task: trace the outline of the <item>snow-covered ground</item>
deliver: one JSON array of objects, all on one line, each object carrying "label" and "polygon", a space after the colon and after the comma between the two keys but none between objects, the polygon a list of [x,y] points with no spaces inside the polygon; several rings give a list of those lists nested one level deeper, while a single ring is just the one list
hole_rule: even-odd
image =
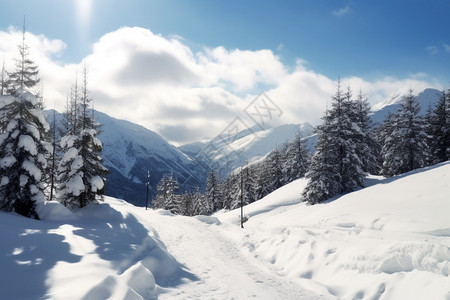
[{"label": "snow-covered ground", "polygon": [[249,299],[450,299],[450,163],[446,163],[389,179],[372,177],[368,181],[370,187],[344,196],[325,204],[310,206],[298,202],[300,193],[306,184],[305,180],[297,180],[245,208],[245,213],[249,218],[242,229],[238,227],[239,211],[220,212],[210,217],[189,217],[175,216],[161,210],[156,211],[135,207],[121,200],[106,198],[105,203],[72,212],[53,202],[39,209],[44,221],[30,220],[14,214],[0,212],[0,299]]}]

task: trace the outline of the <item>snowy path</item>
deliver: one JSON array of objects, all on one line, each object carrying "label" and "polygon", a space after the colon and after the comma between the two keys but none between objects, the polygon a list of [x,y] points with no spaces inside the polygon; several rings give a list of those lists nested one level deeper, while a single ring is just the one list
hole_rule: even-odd
[{"label": "snowy path", "polygon": [[302,288],[290,279],[286,277],[282,277],[275,272],[269,269],[260,261],[237,248],[235,242],[226,237],[221,230],[237,230],[225,224],[220,226],[205,223],[195,218],[177,217],[156,214],[152,214],[150,222],[165,243],[170,253],[192,273],[199,279],[189,284],[183,284],[174,288],[168,288],[166,293],[160,295],[160,299],[251,299],[327,299]]}]

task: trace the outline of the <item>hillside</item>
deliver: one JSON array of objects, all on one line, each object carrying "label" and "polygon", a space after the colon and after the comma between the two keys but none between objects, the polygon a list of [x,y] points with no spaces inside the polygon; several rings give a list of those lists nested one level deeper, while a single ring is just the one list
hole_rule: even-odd
[{"label": "hillside", "polygon": [[71,212],[52,201],[39,209],[42,221],[28,219],[12,213],[0,212],[0,264],[4,275],[0,281],[0,299],[203,299],[207,298],[228,299],[450,299],[450,218],[449,186],[450,162],[389,179],[376,177],[368,178],[369,187],[341,197],[324,204],[309,206],[297,201],[306,181],[301,179],[283,187],[259,201],[245,207],[245,213],[249,218],[243,230],[238,227],[238,211],[218,212],[214,216],[182,217],[160,210],[154,211],[136,207],[124,201],[107,197],[105,203]]},{"label": "hillside", "polygon": [[[101,125],[99,137],[103,145],[102,157],[105,165],[111,173],[107,176],[106,195],[126,200],[136,205],[145,205],[145,185],[147,178],[147,171],[150,170],[150,200],[156,192],[156,186],[163,175],[172,174],[179,180],[181,190],[203,185],[206,172],[188,156],[169,143],[156,133],[141,126],[128,121],[116,119],[99,111],[95,111],[95,118]],[[53,109],[45,112],[48,123],[52,125]],[[62,114],[56,112],[57,125],[62,123]]]},{"label": "hillside", "polygon": [[[261,129],[256,126],[239,132],[234,135],[228,136],[219,135],[206,144],[203,141],[203,147],[199,148],[200,144],[192,144],[184,146],[180,149],[187,149],[189,153],[195,154],[196,159],[205,165],[214,167],[222,176],[226,177],[232,171],[248,162],[257,160],[265,156],[272,151],[286,143],[293,141],[295,137],[299,134],[303,137],[308,137],[312,135],[314,130],[313,126],[306,122],[301,124],[286,124],[271,128]],[[197,153],[192,152],[196,149]]]},{"label": "hillside", "polygon": [[[373,122],[377,124],[382,124],[387,116],[388,112],[395,113],[399,109],[404,96],[408,94],[408,90],[399,90],[391,95],[381,102],[373,106],[372,109],[373,112],[371,116]],[[418,92],[413,92],[421,108],[420,114],[423,115],[429,107],[433,108],[441,96],[441,92],[436,89],[428,88]]]}]

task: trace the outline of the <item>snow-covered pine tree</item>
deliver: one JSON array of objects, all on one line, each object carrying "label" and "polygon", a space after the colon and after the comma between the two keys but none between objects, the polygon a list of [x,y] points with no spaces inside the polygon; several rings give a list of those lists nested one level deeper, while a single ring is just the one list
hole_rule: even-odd
[{"label": "snow-covered pine tree", "polygon": [[450,97],[444,89],[440,98],[435,107],[432,111],[427,113],[426,121],[427,125],[428,142],[430,150],[430,163],[435,164],[446,161],[450,159],[450,115]]},{"label": "snow-covered pine tree", "polygon": [[16,71],[9,73],[8,88],[8,93],[13,94],[17,89],[21,88],[25,90],[30,90],[37,85],[41,81],[38,77],[39,72],[38,67],[29,57],[29,46],[26,44],[25,39],[26,35],[25,20],[24,21],[22,37],[22,43],[18,45],[19,57],[16,61]]},{"label": "snow-covered pine tree", "polygon": [[179,198],[176,192],[179,186],[178,185],[178,181],[174,178],[173,174],[169,175],[164,182],[165,184],[164,193],[165,191],[165,200],[163,208],[169,211],[174,214],[180,214],[182,213],[181,202],[180,204]]},{"label": "snow-covered pine tree", "polygon": [[337,151],[333,148],[331,133],[331,126],[329,118],[327,114],[323,119],[324,120],[323,124],[317,127],[317,132],[318,138],[316,146],[316,151],[313,156],[308,171],[305,176],[309,179],[308,183],[302,194],[304,200],[311,204],[316,204],[324,201],[335,195],[340,193],[340,177],[337,158]]},{"label": "snow-covered pine tree", "polygon": [[336,94],[332,96],[331,108],[327,113],[324,119],[324,124],[318,127],[318,140],[316,148],[316,153],[313,157],[307,176],[310,179],[303,195],[306,201],[313,204],[320,202],[337,194],[347,193],[355,190],[363,186],[365,175],[362,162],[358,155],[358,148],[361,140],[362,132],[355,120],[356,112],[353,110],[355,106],[351,99],[351,92],[349,88],[347,93],[343,93],[340,86],[340,82],[338,82]]},{"label": "snow-covered pine tree", "polygon": [[207,200],[204,194],[201,193],[199,187],[195,187],[197,188],[193,194],[193,214],[196,215],[208,215],[212,212],[210,204]]},{"label": "snow-covered pine tree", "polygon": [[181,209],[180,214],[184,215],[185,216],[192,216],[194,212],[194,205],[193,200],[194,202],[194,196],[192,192],[185,191],[184,193],[179,196],[180,198],[180,207]]},{"label": "snow-covered pine tree", "polygon": [[426,142],[427,136],[424,130],[424,123],[423,118],[419,115],[420,107],[410,88],[408,95],[404,97],[399,110],[394,116],[394,120],[390,126],[391,131],[384,141],[383,150],[383,163],[382,174],[388,176],[392,176],[408,172],[426,165],[428,151]]},{"label": "snow-covered pine tree", "polygon": [[0,168],[1,172],[0,191],[0,209],[7,211],[14,211],[27,217],[39,218],[36,208],[37,203],[44,202],[45,198],[44,194],[43,173],[47,165],[46,155],[51,151],[51,144],[47,142],[46,136],[49,129],[41,110],[37,108],[38,101],[34,95],[24,89],[19,87],[11,96],[3,96],[1,101],[0,118],[7,121],[4,131],[0,136]]},{"label": "snow-covered pine tree", "polygon": [[165,181],[167,180],[167,176],[162,176],[156,187],[157,192],[155,197],[152,199],[151,203],[151,207],[154,209],[162,209],[164,208],[164,204],[166,200],[167,193],[166,192],[166,188],[167,186]]},{"label": "snow-covered pine tree", "polygon": [[378,174],[380,170],[380,147],[376,140],[370,115],[370,104],[367,98],[363,94],[361,90],[360,91],[357,98],[354,102],[353,114],[351,116],[355,119],[353,120],[358,126],[361,131],[356,133],[356,140],[357,144],[356,148],[357,156],[361,159],[363,171],[373,174]]},{"label": "snow-covered pine tree", "polygon": [[302,139],[299,133],[292,142],[286,145],[285,151],[285,156],[283,170],[284,176],[284,185],[304,176],[307,172],[309,161],[309,154],[306,148],[305,143]]},{"label": "snow-covered pine tree", "polygon": [[5,95],[9,89],[8,87],[9,77],[8,79],[8,74],[5,67],[5,62],[3,58],[2,70],[1,68],[0,75],[0,96],[3,95]]},{"label": "snow-covered pine tree", "polygon": [[87,81],[87,71],[85,67],[83,74],[83,84],[81,89],[80,102],[73,103],[72,122],[68,133],[61,140],[61,147],[65,153],[59,164],[58,171],[58,192],[60,200],[63,204],[69,207],[83,207],[91,203],[95,203],[99,200],[103,200],[103,194],[105,187],[105,177],[109,172],[102,164],[102,159],[100,156],[102,149],[102,143],[97,137],[97,129],[100,125],[92,119],[92,113],[88,110],[91,99],[88,94]]},{"label": "snow-covered pine tree", "polygon": [[267,159],[268,159],[267,163],[268,167],[268,178],[267,176],[268,182],[267,180],[268,192],[270,193],[274,191],[282,186],[283,178],[283,169],[282,171],[283,161],[280,152],[278,149],[276,149],[269,154]]},{"label": "snow-covered pine tree", "polygon": [[243,173],[243,191],[244,191],[243,195],[244,205],[246,205],[250,203],[252,203],[257,200],[256,195],[255,189],[256,187],[256,168],[252,165],[246,164],[242,171]]},{"label": "snow-covered pine tree", "polygon": [[206,189],[205,194],[206,200],[211,208],[211,211],[215,211],[221,209],[220,197],[219,192],[219,187],[216,172],[212,169],[211,169],[208,174],[207,180],[206,183]]}]

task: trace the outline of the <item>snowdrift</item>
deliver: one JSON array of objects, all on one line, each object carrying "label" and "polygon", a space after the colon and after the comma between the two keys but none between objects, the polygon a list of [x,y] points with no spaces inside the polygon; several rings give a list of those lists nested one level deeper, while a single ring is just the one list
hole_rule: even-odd
[{"label": "snowdrift", "polygon": [[0,235],[2,239],[0,246],[0,264],[1,268],[0,299],[156,299],[164,287],[171,286],[172,282],[180,279],[185,273],[182,266],[168,253],[166,247],[151,227],[146,228],[135,216],[121,208],[136,209],[133,206],[121,200],[107,198],[105,203],[72,212],[55,202],[50,202],[38,209],[45,220],[40,221],[32,220],[13,214],[0,212]]},{"label": "snowdrift", "polygon": [[[281,275],[298,279],[300,285],[322,294],[343,299],[450,299],[450,162],[427,168],[389,179],[371,179],[372,186],[323,204],[311,206],[297,202],[307,181],[300,179],[276,191],[260,201],[245,207],[244,214],[251,217],[245,225],[247,235],[242,242],[250,254],[260,258],[268,264],[273,265]],[[224,223],[237,223],[239,211],[232,211],[217,217]]]}]

